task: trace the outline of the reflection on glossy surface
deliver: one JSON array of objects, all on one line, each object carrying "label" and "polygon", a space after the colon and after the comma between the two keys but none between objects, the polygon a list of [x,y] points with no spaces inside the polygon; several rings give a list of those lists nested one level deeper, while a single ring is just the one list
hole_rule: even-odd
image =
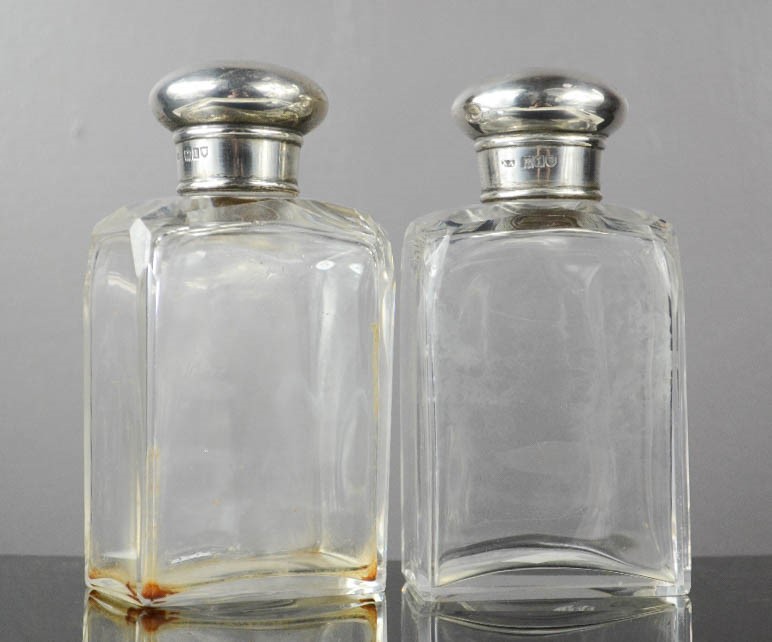
[{"label": "reflection on glossy surface", "polygon": [[554,642],[602,642],[623,640],[627,642],[691,642],[691,606],[688,598],[647,598],[591,599],[564,601],[427,603],[405,590],[402,600],[402,642],[491,642],[501,640],[522,639],[538,636]]},{"label": "reflection on glossy surface", "polygon": [[612,89],[593,80],[559,72],[544,71],[493,79],[464,91],[455,101],[452,110],[453,115],[466,134],[473,138],[506,134],[539,133],[575,133],[607,135],[621,124],[626,111],[626,101]]},{"label": "reflection on glossy surface", "polygon": [[151,109],[163,125],[172,130],[186,127],[224,123],[231,125],[278,128],[305,134],[319,124],[326,115],[328,102],[324,91],[312,80],[297,72],[271,64],[247,62],[232,62],[193,67],[172,72],[157,83],[150,95]]},{"label": "reflection on glossy surface", "polygon": [[265,602],[245,604],[216,605],[192,609],[129,608],[95,591],[86,592],[83,625],[83,642],[173,642],[185,640],[243,642],[317,642],[333,640],[344,642],[385,642],[385,605],[380,599],[322,598]]},{"label": "reflection on glossy surface", "polygon": [[[78,640],[82,638],[84,621],[83,558],[0,555],[0,640],[41,642]],[[695,580],[690,597],[695,615],[692,619],[695,641],[700,642],[767,640],[772,629],[772,556],[749,557],[698,557],[695,561]],[[402,598],[402,580],[398,561],[390,561],[388,565],[387,599],[378,622],[383,622],[383,633],[369,634],[369,639],[386,640],[386,617],[391,642],[399,642]],[[415,618],[405,602],[405,640],[417,639]],[[109,614],[101,613],[93,603],[86,618],[91,617],[91,625],[97,624],[97,618],[110,619]],[[109,627],[103,623],[100,630],[95,629],[88,640],[98,640],[100,631],[108,631],[102,639],[110,642]],[[689,641],[688,612],[681,616],[685,627],[680,639]],[[619,642],[633,642],[637,638],[631,635],[632,640],[623,637]],[[120,624],[128,611],[115,617]],[[468,627],[469,634],[474,641],[475,629]],[[117,639],[124,639],[128,636],[124,631]],[[135,635],[131,640],[142,640],[141,635]],[[598,627],[597,636],[606,629]],[[120,630],[113,624],[112,632]],[[192,635],[186,639],[197,639]]]}]

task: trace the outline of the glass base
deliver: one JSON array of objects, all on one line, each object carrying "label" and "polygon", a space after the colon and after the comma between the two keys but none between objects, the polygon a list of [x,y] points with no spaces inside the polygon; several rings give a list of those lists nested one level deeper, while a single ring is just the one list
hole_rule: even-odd
[{"label": "glass base", "polygon": [[405,575],[409,588],[421,599],[431,601],[456,601],[541,600],[614,597],[668,597],[688,594],[690,586],[690,572],[673,573],[672,569],[639,568],[595,551],[579,548],[537,548],[529,549],[520,547],[516,550],[489,550],[475,554],[449,557],[441,562],[437,571],[438,580],[433,584],[423,575],[406,568]]},{"label": "glass base", "polygon": [[137,582],[132,579],[123,567],[90,568],[87,573],[86,582],[89,587],[128,604],[143,606],[179,606],[212,603],[341,596],[371,596],[385,590],[385,565],[353,566],[332,555],[311,556],[301,559],[294,555],[292,559],[213,560],[189,562]]},{"label": "glass base", "polygon": [[507,600],[516,601],[588,599],[618,597],[676,597],[688,594],[688,585],[643,584],[632,580],[618,583],[606,578],[606,585],[598,575],[588,575],[578,578],[574,576],[557,579],[555,575],[544,574],[540,576],[530,576],[528,583],[521,580],[503,584],[497,582],[496,586],[477,585],[469,583],[439,587],[427,587],[411,583],[408,588],[422,600],[436,602],[483,602]]}]

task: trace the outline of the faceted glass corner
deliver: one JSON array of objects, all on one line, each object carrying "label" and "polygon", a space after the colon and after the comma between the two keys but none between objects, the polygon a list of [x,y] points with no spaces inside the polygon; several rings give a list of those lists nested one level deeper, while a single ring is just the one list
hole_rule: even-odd
[{"label": "faceted glass corner", "polygon": [[407,580],[422,597],[433,599],[587,597],[602,595],[673,595],[688,592],[690,570],[682,286],[676,242],[669,224],[648,215],[592,202],[542,200],[489,205],[419,219],[406,233],[403,253],[400,350],[403,447],[403,567]]},{"label": "faceted glass corner", "polygon": [[368,217],[336,206],[293,199],[195,199],[182,199],[116,213],[96,227],[85,293],[87,474],[86,511],[87,570],[91,586],[136,603],[171,604],[267,594],[290,597],[339,594],[363,594],[382,590],[385,582],[385,531],[392,358],[393,270],[388,240]]}]

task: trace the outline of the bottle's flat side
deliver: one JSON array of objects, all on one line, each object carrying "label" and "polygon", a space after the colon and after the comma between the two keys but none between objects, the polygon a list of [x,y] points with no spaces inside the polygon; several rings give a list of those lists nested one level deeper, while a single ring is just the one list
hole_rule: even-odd
[{"label": "bottle's flat side", "polygon": [[460,221],[458,214],[435,218],[429,227],[414,226],[405,241],[408,289],[402,313],[408,355],[403,355],[404,389],[410,401],[403,422],[415,452],[403,451],[416,516],[408,518],[405,571],[418,591],[430,597],[516,594],[523,598],[605,594],[670,595],[688,591],[688,530],[683,530],[686,480],[682,374],[684,361],[677,347],[682,337],[680,273],[671,229],[657,219],[616,208],[576,207],[558,202],[531,207],[480,206],[472,220]]}]

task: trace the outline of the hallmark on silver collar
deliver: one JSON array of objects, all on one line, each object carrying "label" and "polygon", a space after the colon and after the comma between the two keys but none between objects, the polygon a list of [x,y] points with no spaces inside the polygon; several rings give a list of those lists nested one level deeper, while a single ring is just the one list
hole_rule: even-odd
[{"label": "hallmark on silver collar", "polygon": [[199,147],[184,147],[182,153],[184,162],[190,162],[193,160],[197,160],[200,158],[206,158],[208,155],[208,146],[201,146]]},{"label": "hallmark on silver collar", "polygon": [[501,163],[504,167],[513,168],[531,169],[554,168],[558,162],[558,157],[547,154],[539,154],[535,155],[525,156],[519,159],[502,159]]}]

